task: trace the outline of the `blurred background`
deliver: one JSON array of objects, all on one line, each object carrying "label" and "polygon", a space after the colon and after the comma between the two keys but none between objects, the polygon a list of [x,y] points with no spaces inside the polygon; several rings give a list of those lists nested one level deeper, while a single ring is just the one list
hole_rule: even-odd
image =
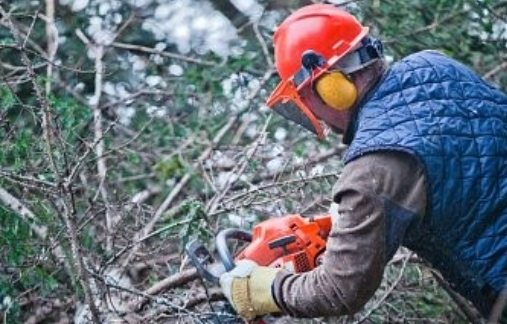
[{"label": "blurred background", "polygon": [[[213,236],[223,227],[240,227],[248,229],[261,220],[291,213],[312,214],[325,213],[329,207],[332,187],[340,175],[343,146],[337,134],[322,141],[269,111],[264,102],[279,80],[273,65],[272,38],[275,26],[296,9],[311,3],[330,2],[349,10],[383,40],[389,63],[422,49],[437,49],[463,62],[497,86],[507,91],[507,0],[363,0],[353,1],[205,0],[0,0],[0,295],[0,322],[16,323],[242,323],[227,313],[219,288],[201,281],[182,252],[186,242],[198,236],[213,249]],[[474,309],[451,291],[439,275],[408,251],[400,249],[386,270],[381,288],[360,314],[344,318],[308,320],[304,323],[481,323]],[[281,317],[277,322],[295,322]]]}]

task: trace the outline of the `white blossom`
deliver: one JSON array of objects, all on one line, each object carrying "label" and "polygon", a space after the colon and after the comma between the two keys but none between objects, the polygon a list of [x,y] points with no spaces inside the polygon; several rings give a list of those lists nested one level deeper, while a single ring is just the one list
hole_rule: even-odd
[{"label": "white blossom", "polygon": [[184,71],[184,69],[179,65],[175,64],[171,64],[168,68],[168,70],[170,74],[175,76],[179,76],[183,75]]},{"label": "white blossom", "polygon": [[89,2],[89,0],[76,0],[72,3],[71,10],[75,12],[76,12],[80,11],[84,9],[88,6]]},{"label": "white blossom", "polygon": [[163,81],[161,77],[157,75],[158,76],[152,75],[148,76],[147,76],[145,80],[147,85],[150,85],[148,86],[153,87],[159,84]]}]

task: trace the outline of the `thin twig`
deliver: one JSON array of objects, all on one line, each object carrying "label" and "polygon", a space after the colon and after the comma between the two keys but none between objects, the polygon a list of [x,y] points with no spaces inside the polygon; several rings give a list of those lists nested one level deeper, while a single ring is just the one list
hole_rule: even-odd
[{"label": "thin twig", "polygon": [[[38,221],[34,213],[16,198],[8,192],[4,188],[0,187],[0,202],[2,202],[4,206],[8,207],[18,215],[27,223],[35,234],[40,238],[44,240],[47,238],[47,234],[48,230],[47,227],[41,224],[39,225],[35,225]],[[64,256],[63,252],[59,246],[55,250],[55,255],[60,261]]]},{"label": "thin twig", "polygon": [[[191,281],[198,279],[199,275],[196,269],[192,267],[192,269],[185,270],[177,273],[162,280],[154,284],[149,288],[142,293],[146,296],[152,296],[160,293],[169,289],[183,285]],[[147,301],[145,299],[135,301],[129,305],[129,309],[134,311],[140,308]]]},{"label": "thin twig", "polygon": [[401,35],[397,35],[396,38],[389,39],[382,42],[386,44],[399,43],[403,39],[409,37],[413,37],[414,35],[433,30],[440,26],[444,26],[446,22],[458,16],[467,14],[471,11],[471,7],[461,10],[450,12],[446,17],[445,15],[442,19],[433,21],[432,23],[426,26],[413,30]]},{"label": "thin twig", "polygon": [[186,219],[181,221],[173,223],[170,224],[158,229],[139,239],[130,243],[123,248],[112,257],[106,262],[105,263],[106,266],[112,264],[122,255],[134,247],[147,240],[151,238],[164,232],[177,227],[183,225],[187,224],[193,220],[190,219]]},{"label": "thin twig", "polygon": [[[232,186],[231,191],[238,191],[243,189],[250,188],[250,193],[257,191],[260,187],[251,188],[264,181],[269,180],[273,181],[266,187],[273,187],[278,185],[275,180],[280,178],[284,175],[288,173],[293,173],[296,171],[310,167],[324,162],[330,158],[335,156],[339,156],[342,152],[343,148],[339,147],[335,147],[331,149],[308,160],[297,163],[291,165],[290,169],[283,168],[282,171],[261,173],[260,175],[256,176],[251,180],[247,183],[237,183]],[[205,178],[206,177],[212,188],[211,192],[207,192],[206,194],[213,194],[216,190],[210,180],[206,173],[204,173]],[[245,196],[245,193],[240,193],[241,196]],[[339,172],[337,172],[335,176],[339,176]],[[232,199],[232,200],[236,199],[241,197],[239,197]],[[297,180],[298,183],[302,180]],[[313,179],[307,179],[312,181]],[[231,199],[227,200],[230,201]]]},{"label": "thin twig", "polygon": [[[61,179],[59,170],[53,157],[52,140],[52,114],[46,95],[37,82],[37,77],[33,68],[33,64],[24,51],[24,46],[30,34],[26,34],[25,40],[22,40],[18,29],[14,25],[10,19],[6,19],[8,20],[9,27],[12,34],[19,45],[19,50],[23,64],[26,66],[28,75],[35,91],[37,99],[40,104],[43,111],[42,120],[42,125],[45,151],[54,175],[57,179],[57,184],[61,184]],[[4,17],[8,17],[6,12],[0,6],[0,12]],[[34,16],[34,21],[37,19]]]},{"label": "thin twig", "polygon": [[[99,143],[103,141],[102,137],[98,139],[93,140],[95,141],[91,145],[87,145],[87,148],[85,152],[78,158],[76,163],[74,165],[70,171],[68,176],[67,177],[65,182],[70,185],[73,181],[77,175],[83,165],[85,160],[96,147]],[[112,129],[114,125],[111,123],[108,127],[103,133],[106,134]]]},{"label": "thin twig", "polygon": [[151,54],[156,54],[162,56],[180,60],[192,63],[209,66],[215,66],[219,63],[215,62],[202,60],[182,55],[156,49],[144,46],[138,45],[129,44],[118,42],[112,42],[111,46],[118,48],[136,51],[143,52]]},{"label": "thin twig", "polygon": [[388,296],[389,296],[400,281],[404,274],[405,269],[411,257],[412,253],[413,252],[409,252],[405,257],[398,276],[383,295],[376,303],[376,304],[369,309],[361,318],[358,322],[358,323],[362,323],[364,321],[377,309],[382,305]]},{"label": "thin twig", "polygon": [[498,73],[504,69],[507,69],[507,61],[505,61],[498,65],[494,68],[485,74],[484,74],[483,78],[486,80],[491,79],[494,75]]},{"label": "thin twig", "polygon": [[258,40],[265,58],[267,62],[269,67],[273,67],[274,66],[273,61],[271,57],[271,54],[266,43],[259,30],[259,26],[257,22],[253,24],[253,29],[257,39]]},{"label": "thin twig", "polygon": [[433,268],[429,267],[431,273],[438,283],[449,295],[466,317],[470,323],[475,324],[479,324],[483,323],[480,314],[460,295],[453,290],[447,282],[442,276],[442,275]]},{"label": "thin twig", "polygon": [[0,170],[0,175],[4,176],[5,177],[9,177],[18,181],[18,182],[22,182],[23,181],[27,183],[31,183],[38,187],[42,186],[44,187],[48,187],[53,189],[57,187],[55,183],[35,178],[31,176],[24,176],[19,174],[7,172],[2,170]]},{"label": "thin twig", "polygon": [[272,115],[270,115],[267,119],[262,130],[261,131],[259,136],[252,146],[246,150],[246,153],[243,160],[237,164],[237,167],[232,170],[225,184],[217,194],[210,200],[206,209],[209,214],[215,212],[218,207],[218,205],[229,191],[232,185],[244,172],[260,144],[265,140],[266,136],[266,130],[269,123]]},{"label": "thin twig", "polygon": [[[232,202],[248,196],[254,193],[269,189],[269,188],[278,187],[297,184],[302,182],[304,183],[315,180],[320,179],[331,177],[339,177],[341,173],[332,171],[334,172],[324,173],[306,177],[292,178],[285,181],[273,182],[265,184],[249,189],[248,191],[242,192],[223,201],[223,204],[231,203]],[[210,213],[210,215],[214,215],[216,213]]]}]

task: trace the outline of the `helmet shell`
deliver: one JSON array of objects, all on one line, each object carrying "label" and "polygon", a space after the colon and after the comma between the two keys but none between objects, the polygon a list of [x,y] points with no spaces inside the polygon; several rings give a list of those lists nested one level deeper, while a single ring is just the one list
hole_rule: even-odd
[{"label": "helmet shell", "polygon": [[308,50],[312,50],[323,56],[327,61],[327,68],[333,64],[346,54],[350,52],[360,41],[364,37],[368,34],[369,29],[361,25],[356,18],[344,10],[329,4],[314,4],[299,9],[292,14],[286,19],[282,23],[277,29],[274,35],[274,48],[275,64],[278,72],[282,80],[286,80],[290,78],[302,67],[301,62],[301,58],[303,53]]}]

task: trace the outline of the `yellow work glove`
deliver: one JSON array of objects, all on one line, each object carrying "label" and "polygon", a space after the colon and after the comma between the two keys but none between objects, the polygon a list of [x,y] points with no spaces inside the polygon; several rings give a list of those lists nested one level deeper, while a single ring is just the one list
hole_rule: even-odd
[{"label": "yellow work glove", "polygon": [[258,316],[279,312],[280,310],[276,304],[272,295],[271,288],[273,282],[276,275],[281,269],[259,266],[254,262],[250,260],[241,260],[236,263],[236,267],[232,270],[223,274],[220,278],[220,283],[224,294],[240,316],[248,320],[253,319]]}]

